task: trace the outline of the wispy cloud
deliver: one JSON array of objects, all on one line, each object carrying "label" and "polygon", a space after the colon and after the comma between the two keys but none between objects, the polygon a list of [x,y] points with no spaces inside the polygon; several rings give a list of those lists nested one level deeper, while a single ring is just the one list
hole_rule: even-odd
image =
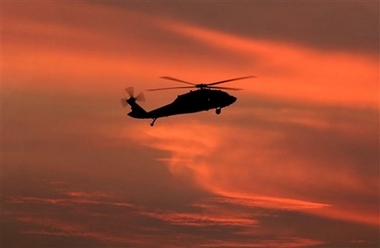
[{"label": "wispy cloud", "polygon": [[[260,113],[253,109],[247,113],[255,116],[256,120],[244,125],[240,118],[231,125],[218,125],[195,122],[181,124],[158,126],[153,130],[136,130],[136,139],[147,145],[170,153],[170,157],[159,159],[167,163],[172,173],[177,176],[192,175],[198,184],[212,192],[257,206],[263,207],[304,211],[361,222],[377,224],[376,210],[377,186],[376,168],[376,140],[372,135],[376,130],[376,112],[369,110],[367,130],[361,129],[362,117],[361,110],[351,110],[358,113],[357,118],[351,117],[333,120],[326,110],[339,114],[343,110],[326,109],[320,113],[318,108],[306,110],[282,105],[287,111],[279,111],[267,116],[264,110]],[[373,198],[373,203],[359,204],[362,194]],[[185,131],[191,129],[200,135],[187,135]],[[352,192],[343,198],[342,192]],[[309,121],[295,121],[305,118]],[[356,153],[351,152],[355,147]],[[339,173],[333,172],[338,169]]]},{"label": "wispy cloud", "polygon": [[[3,2],[3,134],[2,138],[4,202],[4,244],[11,246],[119,246],[145,247],[160,246],[182,247],[187,246],[291,247],[322,246],[378,246],[379,160],[378,62],[376,56],[361,49],[333,49],[336,45],[325,46],[294,40],[295,36],[289,37],[247,33],[251,27],[244,23],[244,30],[224,28],[213,21],[206,10],[214,4],[207,3],[202,21],[193,20],[193,8],[183,8],[176,3],[149,3],[105,3]],[[205,82],[253,74],[258,78],[235,83],[246,90],[233,93],[239,100],[216,117],[213,111],[158,120],[154,128],[149,127],[149,121],[129,119],[119,104],[123,88],[132,85],[140,90],[166,83],[158,76],[169,75],[195,82]],[[172,101],[179,92],[172,91],[146,95],[149,100],[141,105],[148,110]],[[243,24],[223,14],[235,27]],[[292,23],[302,24],[302,20],[291,14]],[[187,18],[175,14],[180,8]]]},{"label": "wispy cloud", "polygon": [[[64,237],[71,240],[83,238],[104,244],[142,246],[148,246],[160,244],[178,247],[185,243],[208,247],[219,246],[268,246],[275,244],[281,247],[287,247],[310,246],[321,243],[321,241],[304,238],[292,237],[285,237],[278,233],[270,233],[261,229],[266,225],[262,218],[275,218],[276,213],[267,213],[264,209],[254,208],[244,203],[231,201],[220,196],[206,198],[195,202],[176,211],[149,206],[133,204],[126,202],[118,202],[111,196],[104,192],[69,191],[60,193],[60,198],[15,197],[6,201],[5,204],[13,206],[12,210],[5,213],[7,217],[12,216],[22,225],[20,234],[46,238],[46,240],[52,240],[56,237]],[[28,213],[28,208],[39,209],[32,213]],[[114,232],[114,228],[118,228],[118,232]],[[165,237],[171,236],[170,241]]]},{"label": "wispy cloud", "polygon": [[214,48],[228,51],[233,54],[238,54],[245,59],[241,66],[246,69],[250,68],[259,78],[258,83],[243,82],[245,89],[278,97],[283,97],[307,101],[311,100],[325,103],[329,102],[333,103],[377,106],[378,98],[373,92],[378,88],[378,59],[365,54],[316,50],[309,47],[278,41],[248,38],[179,22],[167,21],[161,21],[162,26],[173,32],[190,38]]}]

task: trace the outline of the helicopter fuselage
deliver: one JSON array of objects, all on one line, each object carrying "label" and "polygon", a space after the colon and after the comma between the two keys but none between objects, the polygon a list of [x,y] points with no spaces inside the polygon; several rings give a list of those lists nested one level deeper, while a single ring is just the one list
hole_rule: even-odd
[{"label": "helicopter fuselage", "polygon": [[197,90],[193,91],[180,95],[171,103],[148,112],[142,109],[132,98],[126,101],[132,106],[132,111],[128,115],[134,118],[147,119],[153,119],[152,126],[157,118],[158,118],[182,114],[193,113],[212,109],[216,109],[216,113],[220,114],[222,108],[230,105],[238,99],[236,97],[232,96],[225,92],[220,90],[202,89]]},{"label": "helicopter fuselage", "polygon": [[234,103],[238,99],[222,90],[242,90],[238,88],[219,86],[220,84],[252,78],[256,76],[247,76],[234,78],[208,83],[193,83],[168,76],[163,76],[162,79],[170,80],[184,84],[188,86],[174,87],[169,87],[149,89],[147,91],[153,91],[174,89],[197,88],[197,90],[180,95],[171,103],[148,112],[136,103],[136,100],[143,100],[144,98],[142,92],[134,98],[133,87],[125,88],[126,92],[130,95],[130,99],[121,99],[122,106],[131,105],[132,111],[128,115],[134,118],[145,119],[149,118],[153,119],[151,125],[152,127],[158,118],[175,115],[193,113],[202,111],[206,111],[210,109],[216,109],[216,114],[220,114],[222,108],[226,107]]}]

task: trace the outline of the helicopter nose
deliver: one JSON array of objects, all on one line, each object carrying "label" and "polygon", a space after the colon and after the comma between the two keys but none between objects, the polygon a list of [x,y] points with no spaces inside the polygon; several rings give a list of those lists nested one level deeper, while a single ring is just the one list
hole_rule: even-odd
[{"label": "helicopter nose", "polygon": [[236,97],[232,96],[230,96],[230,98],[231,104],[235,102],[237,99]]}]

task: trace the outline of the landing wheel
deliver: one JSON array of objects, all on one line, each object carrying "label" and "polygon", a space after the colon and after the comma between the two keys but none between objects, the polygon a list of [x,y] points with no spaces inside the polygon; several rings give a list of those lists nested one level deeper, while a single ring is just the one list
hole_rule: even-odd
[{"label": "landing wheel", "polygon": [[215,110],[216,114],[218,114],[218,116],[221,112],[221,108],[216,108],[216,112]]},{"label": "landing wheel", "polygon": [[154,118],[150,125],[151,126],[153,127],[155,122],[157,119],[158,118]]}]

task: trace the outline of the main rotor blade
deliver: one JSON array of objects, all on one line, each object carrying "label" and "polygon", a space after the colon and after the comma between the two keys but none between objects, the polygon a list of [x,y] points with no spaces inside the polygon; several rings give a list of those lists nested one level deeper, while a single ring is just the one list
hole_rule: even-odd
[{"label": "main rotor blade", "polygon": [[125,89],[125,90],[131,98],[134,94],[134,87],[129,87]]},{"label": "main rotor blade", "polygon": [[194,86],[185,86],[181,87],[173,87],[161,88],[147,89],[147,91],[158,91],[162,90],[177,89],[181,89],[190,88],[194,88]]},{"label": "main rotor blade", "polygon": [[226,87],[216,86],[209,86],[211,87],[207,87],[213,89],[218,89],[231,90],[238,91],[243,89],[237,88]]},{"label": "main rotor blade", "polygon": [[183,83],[187,84],[196,86],[195,85],[197,84],[192,83],[182,80],[178,79],[168,76],[164,76],[160,78],[174,81]]},{"label": "main rotor blade", "polygon": [[242,77],[230,79],[220,81],[207,84],[207,85],[211,86],[209,85],[215,85],[229,82],[234,81],[246,79],[250,78],[254,78],[257,76],[244,76],[246,77]]}]

